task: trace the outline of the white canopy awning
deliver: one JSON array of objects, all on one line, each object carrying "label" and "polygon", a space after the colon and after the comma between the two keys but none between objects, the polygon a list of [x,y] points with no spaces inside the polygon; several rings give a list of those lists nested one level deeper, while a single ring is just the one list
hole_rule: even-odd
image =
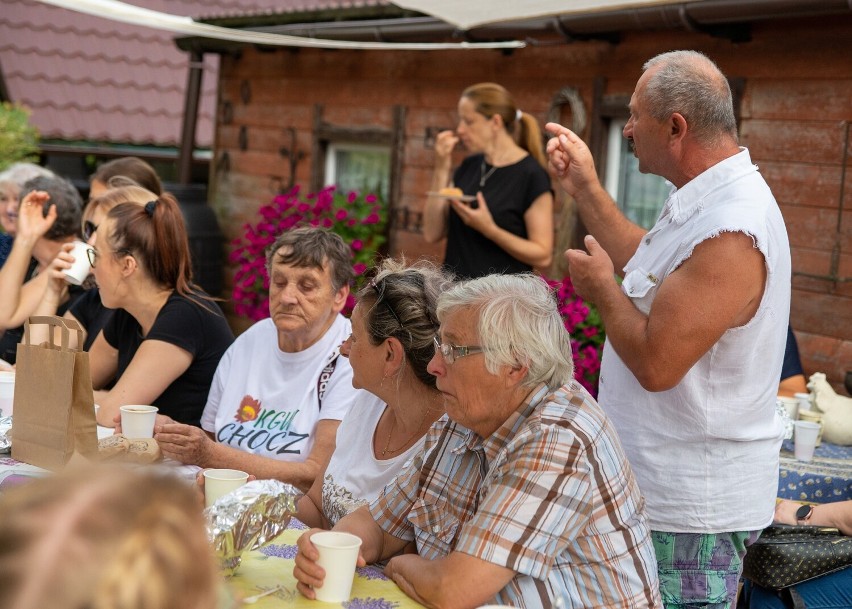
[{"label": "white canopy awning", "polygon": [[392,0],[395,5],[433,16],[464,30],[481,25],[559,15],[601,13],[623,9],[691,2],[700,2],[704,0],[483,0]]},{"label": "white canopy awning", "polygon": [[163,30],[186,35],[264,45],[324,48],[331,49],[406,50],[433,50],[465,48],[470,49],[501,48],[518,48],[526,45],[523,41],[488,42],[476,43],[466,41],[447,43],[392,43],[318,39],[223,27],[197,22],[190,17],[171,14],[135,6],[119,0],[39,0],[43,3],[124,23]]}]

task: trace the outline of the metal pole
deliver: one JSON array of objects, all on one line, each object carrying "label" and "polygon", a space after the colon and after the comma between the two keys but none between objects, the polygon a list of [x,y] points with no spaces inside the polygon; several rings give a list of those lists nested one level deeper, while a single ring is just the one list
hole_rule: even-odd
[{"label": "metal pole", "polygon": [[190,53],[190,58],[182,125],[178,163],[178,183],[183,184],[190,184],[191,180],[193,156],[195,145],[195,137],[203,73],[203,52],[193,49]]}]

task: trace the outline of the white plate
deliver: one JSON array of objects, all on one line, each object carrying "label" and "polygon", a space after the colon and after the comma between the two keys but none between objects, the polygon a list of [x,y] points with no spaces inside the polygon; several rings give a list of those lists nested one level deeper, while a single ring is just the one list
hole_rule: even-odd
[{"label": "white plate", "polygon": [[432,191],[425,193],[429,196],[435,196],[455,200],[466,202],[471,202],[477,200],[476,196],[472,195],[448,195],[440,192]]}]

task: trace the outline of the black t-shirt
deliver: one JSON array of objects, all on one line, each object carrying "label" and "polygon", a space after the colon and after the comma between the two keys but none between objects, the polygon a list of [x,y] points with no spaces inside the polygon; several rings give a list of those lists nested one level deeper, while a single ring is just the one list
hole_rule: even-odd
[{"label": "black t-shirt", "polygon": [[788,324],[787,338],[780,380],[782,381],[790,377],[797,375],[803,375],[804,373],[801,362],[797,342],[794,334],[790,325]]},{"label": "black t-shirt", "polygon": [[83,347],[83,351],[89,351],[95,339],[113,315],[114,311],[102,305],[98,288],[92,288],[86,290],[69,308],[69,312],[75,317],[87,332]]},{"label": "black t-shirt", "polygon": [[[16,363],[17,349],[17,345],[23,340],[24,330],[24,326],[22,325],[16,328],[10,328],[5,331],[0,339],[0,358],[13,365]],[[69,285],[69,297],[58,309],[56,315],[61,317],[85,291],[82,287],[74,285]],[[35,276],[35,270],[37,266],[37,260],[32,259],[26,275],[28,281]]]},{"label": "black t-shirt", "polygon": [[179,422],[199,426],[201,417],[219,360],[233,341],[235,337],[215,302],[204,300],[206,306],[216,309],[215,313],[174,292],[161,309],[148,335],[143,338],[140,324],[124,309],[116,309],[103,330],[105,341],[118,350],[118,365],[115,378],[119,379],[128,367],[140,346],[144,340],[158,340],[172,344],[192,354],[193,360],[188,369],[169,386],[153,403],[159,408],[159,412]]},{"label": "black t-shirt", "polygon": [[[496,224],[500,227],[522,238],[528,238],[524,214],[538,197],[551,190],[550,178],[544,169],[533,157],[528,155],[515,164],[496,168],[489,174],[492,167],[486,164],[484,174],[482,170],[484,155],[478,154],[466,158],[454,173],[453,184],[468,195],[474,195],[481,190]],[[479,232],[467,226],[451,208],[449,214],[445,266],[460,278],[474,278],[493,273],[518,273],[530,271],[532,267],[516,259]],[[485,186],[479,187],[482,175],[488,175]]]}]

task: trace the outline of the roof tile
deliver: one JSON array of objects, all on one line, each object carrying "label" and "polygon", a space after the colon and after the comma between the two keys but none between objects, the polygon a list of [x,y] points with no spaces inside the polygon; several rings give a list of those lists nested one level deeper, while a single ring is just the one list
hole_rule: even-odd
[{"label": "roof tile", "polygon": [[[44,138],[177,147],[179,142],[189,57],[175,46],[173,33],[103,19],[30,0],[0,0],[0,67],[10,98],[33,109],[32,121]],[[278,9],[281,0],[135,0],[132,4],[169,13],[193,16],[230,13],[241,14]],[[206,54],[196,138],[198,146],[211,147],[218,73],[218,57]]]}]

